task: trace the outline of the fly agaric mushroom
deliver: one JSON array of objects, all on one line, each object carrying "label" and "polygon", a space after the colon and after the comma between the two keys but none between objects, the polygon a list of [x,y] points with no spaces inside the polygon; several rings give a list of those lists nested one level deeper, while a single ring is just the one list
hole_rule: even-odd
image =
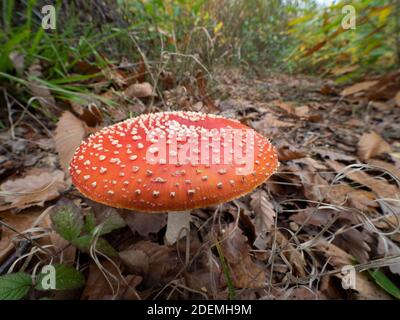
[{"label": "fly agaric mushroom", "polygon": [[193,112],[159,112],[161,113],[145,114],[104,128],[92,135],[78,147],[70,164],[70,173],[73,183],[82,194],[95,201],[113,207],[149,212],[168,212],[185,211],[188,215],[191,209],[205,207],[229,201],[248,193],[267,180],[277,170],[278,162],[276,150],[267,139],[238,121],[211,114],[205,114]]}]

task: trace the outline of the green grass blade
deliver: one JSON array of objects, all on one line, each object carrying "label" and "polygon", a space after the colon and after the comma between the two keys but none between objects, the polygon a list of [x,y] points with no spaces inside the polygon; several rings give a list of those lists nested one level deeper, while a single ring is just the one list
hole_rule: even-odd
[{"label": "green grass blade", "polygon": [[375,281],[378,285],[388,293],[397,299],[400,299],[400,290],[383,272],[378,269],[369,269],[368,271],[370,275]]},{"label": "green grass blade", "polygon": [[5,28],[6,33],[9,33],[12,24],[12,20],[14,9],[15,4],[14,0],[2,0],[2,6],[3,10],[2,14]]},{"label": "green grass blade", "polygon": [[235,299],[236,295],[235,290],[233,283],[232,277],[231,276],[231,272],[223,254],[221,247],[218,241],[216,241],[215,245],[220,259],[222,264],[223,272],[226,278],[228,289],[229,295],[229,299],[231,300]]}]

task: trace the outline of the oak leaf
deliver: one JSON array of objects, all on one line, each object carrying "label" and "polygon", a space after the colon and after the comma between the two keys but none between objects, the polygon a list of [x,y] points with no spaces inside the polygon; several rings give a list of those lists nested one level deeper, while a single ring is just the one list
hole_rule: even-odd
[{"label": "oak leaf", "polygon": [[387,153],[391,152],[391,148],[389,144],[376,132],[372,131],[371,133],[364,133],[360,139],[358,143],[358,152],[357,150],[358,155],[361,160],[367,160],[383,153]]}]

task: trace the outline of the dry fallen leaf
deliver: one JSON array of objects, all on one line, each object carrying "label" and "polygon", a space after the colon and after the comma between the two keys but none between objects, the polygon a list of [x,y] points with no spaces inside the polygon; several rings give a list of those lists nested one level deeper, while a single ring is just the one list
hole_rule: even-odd
[{"label": "dry fallen leaf", "polygon": [[167,222],[167,216],[165,213],[157,214],[150,214],[139,212],[133,212],[129,210],[120,210],[119,213],[131,230],[132,232],[136,232],[143,237],[148,238],[150,234],[157,234],[160,230],[166,226]]},{"label": "dry fallen leaf", "polygon": [[346,177],[354,181],[367,187],[376,193],[380,197],[384,198],[397,199],[400,193],[399,189],[395,186],[390,184],[384,180],[376,178],[364,172],[357,169],[345,170],[346,166],[341,164],[338,162],[331,160],[327,160],[326,163],[337,172],[343,172]]},{"label": "dry fallen leaf", "polygon": [[327,224],[331,222],[336,212],[331,209],[322,209],[314,207],[309,207],[296,213],[290,216],[290,220],[295,222],[300,226],[304,224],[311,225],[319,227],[323,227],[327,225]]},{"label": "dry fallen leaf", "polygon": [[348,253],[355,257],[360,263],[365,263],[370,260],[369,257],[369,253],[371,250],[370,246],[368,242],[370,239],[369,235],[365,232],[358,231],[357,229],[350,229],[340,234],[336,237],[333,243],[344,250]]},{"label": "dry fallen leaf", "polygon": [[153,88],[151,84],[147,82],[145,82],[141,83],[133,84],[126,89],[125,89],[124,93],[126,97],[132,98],[134,97],[139,98],[143,98],[151,96],[153,93]]},{"label": "dry fallen leaf", "polygon": [[[89,268],[89,275],[83,292],[81,298],[83,300],[111,300],[113,297],[113,293],[111,288],[105,277],[96,264],[92,261]],[[107,261],[102,265],[111,272],[114,273],[116,269]]]},{"label": "dry fallen leaf", "polygon": [[58,152],[60,164],[64,171],[67,173],[70,162],[76,149],[87,134],[87,127],[85,123],[76,117],[70,112],[66,111],[61,116],[57,125],[54,138],[56,150]]},{"label": "dry fallen leaf", "polygon": [[385,169],[386,170],[399,179],[400,179],[400,166],[397,166],[384,161],[373,159],[372,159],[368,161],[368,164],[376,167]]},{"label": "dry fallen leaf", "polygon": [[379,78],[377,84],[372,87],[367,93],[367,99],[377,101],[385,100],[389,100],[395,97],[395,96],[400,89],[400,70],[395,70],[395,71],[384,74]]},{"label": "dry fallen leaf", "polygon": [[354,261],[354,258],[349,254],[335,245],[331,243],[324,240],[320,239],[313,244],[313,250],[316,250],[320,252],[328,259],[329,259],[329,264],[334,267],[339,268],[340,268],[346,265],[352,265]]},{"label": "dry fallen leaf", "polygon": [[329,185],[327,181],[318,173],[314,173],[306,171],[299,171],[299,176],[301,180],[304,187],[304,194],[308,199],[316,201],[322,201],[325,199],[328,189]]},{"label": "dry fallen leaf", "polygon": [[140,241],[124,250],[119,253],[121,260],[129,273],[133,273],[143,277],[143,285],[146,287],[150,287],[162,285],[175,278],[177,273],[182,266],[179,262],[176,252],[170,247],[152,242],[148,241]]},{"label": "dry fallen leaf", "polygon": [[400,92],[399,90],[395,96],[395,99],[394,97],[397,106],[400,107]]},{"label": "dry fallen leaf", "polygon": [[283,146],[278,148],[278,159],[281,161],[285,161],[297,159],[302,158],[306,156],[303,152],[297,150],[292,147],[288,146]]},{"label": "dry fallen leaf", "polygon": [[121,276],[111,262],[107,261],[102,261],[102,266],[105,270],[101,271],[94,261],[92,261],[89,268],[89,276],[85,287],[81,296],[81,300],[106,300],[117,299],[122,300],[126,299],[131,300],[135,300],[139,298],[139,296],[135,289],[136,286],[139,285],[142,279],[140,276],[133,275],[129,275],[123,278]]},{"label": "dry fallen leaf", "polygon": [[279,101],[274,101],[275,106],[276,105],[283,110],[288,114],[291,115],[295,115],[295,110],[294,112],[295,107],[290,103],[277,100]]},{"label": "dry fallen leaf", "polygon": [[367,160],[383,153],[387,153],[391,152],[391,148],[389,144],[378,134],[373,131],[370,133],[364,133],[360,139],[358,145],[358,150],[357,154],[361,160]]},{"label": "dry fallen leaf", "polygon": [[365,273],[356,273],[356,293],[353,295],[356,300],[392,300],[393,298],[381,288]]},{"label": "dry fallen leaf", "polygon": [[320,201],[324,200],[329,189],[329,184],[319,173],[303,169],[297,164],[293,162],[288,164],[288,169],[294,173],[294,175],[299,176],[302,186],[303,184],[303,189],[305,197],[311,200]]},{"label": "dry fallen leaf", "polygon": [[124,265],[125,265],[127,272],[137,274],[141,274],[145,275],[148,274],[150,261],[149,263],[149,257],[144,251],[138,250],[137,250],[133,247],[120,252],[119,256]]},{"label": "dry fallen leaf", "polygon": [[49,172],[45,172],[38,175],[29,175],[23,178],[7,181],[0,186],[0,199],[3,204],[0,208],[0,211],[7,210],[14,208],[19,210],[36,205],[43,206],[44,202],[57,198],[60,194],[62,192],[66,190],[68,186],[64,179],[65,173],[59,170],[50,173]]},{"label": "dry fallen leaf", "polygon": [[[314,249],[316,249],[322,253],[325,257],[330,265],[339,270],[343,267],[348,265],[352,265],[354,261],[353,257],[335,245],[324,240],[320,240],[313,244]],[[391,297],[386,293],[376,284],[371,280],[368,277],[365,273],[356,272],[356,280],[355,287],[356,292],[354,295],[356,299],[364,300],[369,299],[391,299]],[[344,274],[339,272],[334,275],[340,279],[343,279]]]},{"label": "dry fallen leaf", "polygon": [[294,108],[296,109],[295,110],[295,114],[300,118],[307,118],[309,116],[310,108],[309,106],[305,105]]},{"label": "dry fallen leaf", "polygon": [[29,78],[28,86],[32,93],[34,97],[38,100],[40,104],[44,109],[48,111],[53,110],[56,106],[56,102],[54,98],[51,93],[50,89],[43,84],[37,80],[43,78],[42,72],[42,68],[39,62],[36,62],[30,66],[28,70]]},{"label": "dry fallen leaf", "polygon": [[263,124],[266,128],[271,127],[277,127],[279,128],[292,127],[296,125],[293,123],[288,122],[279,120],[276,118],[271,114],[266,116],[263,121]]},{"label": "dry fallen leaf", "polygon": [[330,149],[314,148],[313,151],[317,153],[323,157],[323,158],[327,158],[331,160],[335,160],[350,161],[352,162],[357,160],[356,157],[344,154],[345,153],[340,152]]},{"label": "dry fallen leaf", "polygon": [[251,195],[251,199],[250,204],[255,213],[254,224],[255,231],[257,239],[255,240],[254,245],[259,249],[265,249],[266,247],[265,234],[273,228],[275,220],[275,211],[268,197],[267,193],[263,190],[258,190]]},{"label": "dry fallen leaf", "polygon": [[357,65],[351,65],[353,66],[337,67],[333,68],[330,72],[336,76],[337,76],[349,73],[355,70],[360,67]]},{"label": "dry fallen leaf", "polygon": [[236,227],[234,223],[231,223],[220,240],[221,249],[226,260],[230,266],[232,279],[236,288],[261,288],[265,286],[266,276],[265,269],[252,260],[250,253],[250,247],[247,242],[247,237],[243,235],[242,231]]},{"label": "dry fallen leaf", "polygon": [[287,128],[290,128],[296,126],[294,123],[279,120],[272,114],[266,114],[264,118],[258,121],[252,121],[249,125],[251,126],[258,131],[268,136],[272,137],[280,134],[282,130],[290,130]]},{"label": "dry fallen leaf", "polygon": [[358,83],[344,89],[340,94],[340,95],[345,96],[347,96],[367,90],[379,82],[377,81],[366,81]]},{"label": "dry fallen leaf", "polygon": [[357,208],[357,209],[365,211],[369,211],[373,208],[378,207],[378,203],[375,201],[376,197],[372,192],[366,190],[354,189],[350,185],[346,184],[336,184],[330,186],[328,191],[326,195],[329,202],[333,204],[340,205],[346,204],[351,207]]},{"label": "dry fallen leaf", "polygon": [[320,280],[319,282],[319,286],[318,286],[321,293],[329,299],[334,300],[338,300],[345,299],[347,295],[344,291],[341,285],[337,283],[337,279],[338,278],[333,275],[323,275]]},{"label": "dry fallen leaf", "polygon": [[[197,268],[192,272],[185,272],[185,277],[186,285],[190,288],[204,293],[205,294],[209,294],[217,295],[217,288],[219,289],[221,282],[219,278],[220,270],[215,270],[211,271],[207,268]],[[216,268],[213,263],[214,269],[218,269]]]},{"label": "dry fallen leaf", "polygon": [[[15,214],[8,211],[0,212],[0,219],[6,223],[19,232],[23,232],[33,226],[36,220],[42,212],[37,210],[28,210],[30,211],[23,214]],[[8,256],[14,249],[13,238],[19,235],[2,224],[0,230],[0,266]]]},{"label": "dry fallen leaf", "polygon": [[72,109],[78,117],[90,127],[95,127],[99,125],[103,122],[103,116],[101,110],[97,105],[95,101],[90,102],[86,105],[77,103],[78,102],[71,101],[70,104]]},{"label": "dry fallen leaf", "polygon": [[327,167],[321,162],[310,157],[304,157],[302,158],[296,159],[295,158],[293,162],[297,164],[299,163],[308,166],[311,172],[326,171],[327,169]]},{"label": "dry fallen leaf", "polygon": [[305,118],[309,117],[310,107],[306,105],[300,106],[296,106],[293,104],[289,102],[279,101],[275,101],[275,104],[289,115],[300,118]]},{"label": "dry fallen leaf", "polygon": [[269,237],[269,246],[271,247],[274,240],[279,248],[283,249],[281,254],[285,256],[287,261],[290,263],[289,268],[297,275],[304,278],[306,274],[305,269],[306,263],[303,255],[301,251],[297,250],[293,244],[289,242],[285,235],[279,230],[274,230]]},{"label": "dry fallen leaf", "polygon": [[266,278],[265,269],[252,260],[251,256],[247,254],[243,258],[240,263],[234,264],[231,263],[230,266],[232,270],[232,275],[234,286],[238,288],[251,289],[259,288],[263,288],[266,282]]},{"label": "dry fallen leaf", "polygon": [[391,152],[389,155],[392,161],[395,163],[396,167],[399,167],[400,169],[400,152]]}]

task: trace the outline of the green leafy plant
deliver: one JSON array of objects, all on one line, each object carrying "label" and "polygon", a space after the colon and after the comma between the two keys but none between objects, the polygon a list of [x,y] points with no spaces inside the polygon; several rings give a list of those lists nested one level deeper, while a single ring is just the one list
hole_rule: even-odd
[{"label": "green leafy plant", "polygon": [[[77,289],[85,285],[85,278],[81,272],[70,266],[60,264],[53,265],[55,273],[55,290],[70,290]],[[37,276],[35,289],[40,290],[48,290],[43,285],[45,281],[46,273],[41,273]]]},{"label": "green leafy plant", "polygon": [[82,273],[71,266],[60,264],[50,265],[54,268],[55,284],[55,288],[51,289],[47,289],[43,285],[46,280],[47,273],[40,273],[35,277],[33,277],[27,273],[21,272],[9,274],[0,277],[0,300],[19,300],[25,297],[31,289],[35,288],[37,290],[71,290],[81,288],[85,283],[85,279]]},{"label": "green leafy plant", "polygon": [[[57,206],[51,216],[52,223],[55,231],[66,240],[84,252],[89,253],[93,250],[111,257],[117,256],[117,252],[103,236],[108,234],[115,230],[123,227],[126,225],[123,219],[117,213],[112,212],[105,217],[101,223],[97,224],[94,214],[90,213],[83,217],[77,207],[72,205],[65,204]],[[85,283],[85,278],[82,273],[75,269],[74,267],[62,264],[54,264],[55,280],[55,288],[49,289],[45,285],[48,274],[44,272],[39,273],[35,278],[27,273],[21,272],[9,274],[0,277],[0,300],[16,300],[24,298],[32,288],[40,291],[49,290],[69,290],[81,288]]]},{"label": "green leafy plant", "polygon": [[17,272],[19,273],[8,274],[0,277],[0,300],[18,300],[23,298],[28,293],[32,286],[32,279],[30,275],[22,272]]},{"label": "green leafy plant", "polygon": [[110,257],[114,257],[118,254],[115,250],[103,236],[110,233],[115,230],[123,227],[126,225],[124,221],[117,213],[113,213],[106,217],[103,222],[97,225],[94,216],[91,212],[83,219],[77,208],[67,205],[63,205],[56,209],[51,216],[54,229],[66,240],[70,242],[84,252],[89,253],[92,248]]}]

